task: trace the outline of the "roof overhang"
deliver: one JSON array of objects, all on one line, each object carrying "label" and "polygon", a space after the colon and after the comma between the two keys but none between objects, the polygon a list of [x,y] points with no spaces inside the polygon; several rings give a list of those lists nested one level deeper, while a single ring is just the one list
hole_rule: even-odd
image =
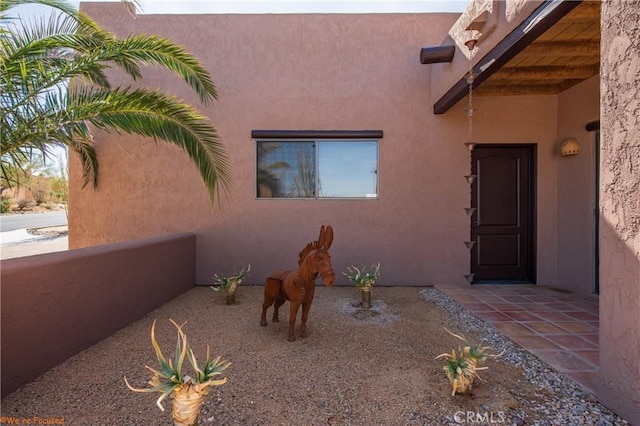
[{"label": "roof overhang", "polygon": [[[473,65],[473,71],[476,75],[473,84],[474,94],[481,96],[531,95],[556,94],[578,83],[598,74],[600,57],[600,1],[546,0]],[[465,73],[434,103],[434,114],[443,114],[468,94],[469,86]]]}]

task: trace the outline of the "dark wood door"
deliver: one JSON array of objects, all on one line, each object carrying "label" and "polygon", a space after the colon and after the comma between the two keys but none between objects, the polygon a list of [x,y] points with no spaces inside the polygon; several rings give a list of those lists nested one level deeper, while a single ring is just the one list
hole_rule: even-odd
[{"label": "dark wood door", "polygon": [[515,282],[530,283],[535,281],[534,272],[534,190],[534,147],[529,145],[477,145],[472,152],[472,173],[477,176],[472,185],[472,198],[471,207],[477,208],[471,218],[471,240],[476,242],[471,251],[471,272],[475,274],[473,282]]}]

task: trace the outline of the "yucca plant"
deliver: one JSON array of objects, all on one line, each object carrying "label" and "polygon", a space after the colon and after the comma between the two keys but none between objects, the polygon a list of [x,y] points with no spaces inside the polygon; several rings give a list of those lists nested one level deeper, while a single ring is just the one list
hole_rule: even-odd
[{"label": "yucca plant", "polygon": [[212,289],[218,291],[221,289],[223,289],[226,295],[226,303],[231,304],[235,303],[235,295],[237,288],[241,283],[244,277],[249,274],[250,268],[250,263],[245,271],[244,268],[238,272],[239,271],[234,272],[231,276],[219,276],[215,273],[213,277],[216,286],[211,286]]},{"label": "yucca plant", "polygon": [[[230,366],[229,362],[221,360],[221,356],[211,360],[209,348],[207,346],[207,357],[202,369],[199,367],[193,351],[188,344],[186,335],[181,326],[171,319],[170,321],[177,328],[178,334],[174,361],[165,358],[155,338],[155,320],[151,329],[151,340],[160,367],[159,370],[146,366],[153,374],[149,382],[149,388],[135,388],[131,386],[125,376],[124,380],[127,386],[132,391],[145,393],[160,392],[161,394],[156,403],[160,409],[164,411],[162,403],[167,396],[171,396],[173,400],[172,407],[173,426],[189,426],[196,425],[199,412],[209,387],[222,385],[227,382],[226,378],[215,378]],[[184,374],[182,368],[185,358],[188,358],[196,373],[194,377]]]},{"label": "yucca plant", "polygon": [[371,307],[371,293],[373,286],[378,280],[380,277],[380,263],[377,264],[370,267],[370,269],[366,266],[361,266],[361,268],[354,266],[347,267],[347,271],[343,273],[360,291],[362,300],[361,305],[367,309]]},{"label": "yucca plant", "polygon": [[484,370],[488,368],[480,366],[489,358],[501,356],[504,352],[496,355],[487,353],[492,348],[479,344],[473,345],[468,341],[464,335],[457,335],[445,328],[448,333],[464,342],[465,346],[459,348],[457,352],[454,348],[450,353],[444,353],[437,356],[436,359],[443,358],[447,359],[447,364],[443,367],[444,371],[452,386],[452,396],[456,394],[466,394],[470,392],[475,379],[483,380],[478,373],[479,370]]}]

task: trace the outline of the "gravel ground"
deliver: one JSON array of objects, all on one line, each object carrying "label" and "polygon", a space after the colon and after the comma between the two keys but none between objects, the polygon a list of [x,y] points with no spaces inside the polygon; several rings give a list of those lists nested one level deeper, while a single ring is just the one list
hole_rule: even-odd
[{"label": "gravel ground", "polygon": [[[151,325],[157,318],[156,335],[167,356],[174,350],[176,332],[167,319],[186,324],[184,329],[197,357],[203,359],[208,343],[214,356],[220,355],[232,364],[225,374],[229,382],[210,391],[201,412],[199,425],[444,425],[467,424],[566,425],[627,425],[625,421],[597,402],[593,396],[512,342],[495,329],[471,314],[434,288],[374,288],[372,310],[356,308],[358,292],[352,287],[318,288],[308,323],[309,338],[286,342],[288,303],[282,307],[280,323],[259,327],[262,287],[243,286],[238,289],[236,305],[225,305],[223,295],[206,287],[197,287],[101,342],[77,355],[2,400],[2,421],[9,419],[62,419],[65,425],[170,425],[170,403],[165,402],[166,412],[160,411],[155,404],[158,394],[136,394],[125,388],[124,375],[135,386],[143,388],[151,375],[144,365],[155,367],[155,357],[149,338]],[[442,370],[443,362],[433,358],[458,346],[458,341],[444,331],[444,327],[492,347],[496,353],[505,350],[503,357],[491,360],[471,395],[452,397],[450,386]]]}]

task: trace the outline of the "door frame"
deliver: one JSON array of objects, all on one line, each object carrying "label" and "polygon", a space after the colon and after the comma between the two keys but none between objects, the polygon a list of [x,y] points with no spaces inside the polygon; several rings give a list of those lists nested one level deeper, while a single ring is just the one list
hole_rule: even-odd
[{"label": "door frame", "polygon": [[[500,284],[537,284],[537,158],[537,144],[533,143],[526,143],[520,144],[514,143],[504,144],[488,143],[486,144],[476,144],[474,150],[479,147],[484,148],[498,149],[505,148],[525,148],[528,150],[529,160],[525,167],[529,176],[528,195],[529,193],[529,207],[528,222],[530,233],[529,262],[528,273],[529,279],[525,281],[499,280],[473,280],[472,284],[487,284],[491,283]],[[473,271],[472,257],[470,252],[469,257],[470,271]],[[471,239],[472,225],[470,222],[469,233]],[[470,160],[473,163],[473,153],[471,153]],[[472,199],[475,196],[471,194]]]}]

